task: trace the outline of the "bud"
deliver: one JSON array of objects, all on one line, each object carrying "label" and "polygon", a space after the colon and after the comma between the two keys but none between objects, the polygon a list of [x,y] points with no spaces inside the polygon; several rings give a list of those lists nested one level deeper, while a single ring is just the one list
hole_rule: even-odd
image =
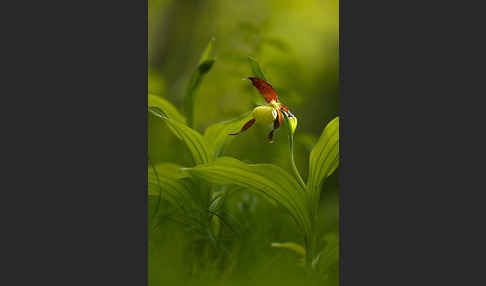
[{"label": "bud", "polygon": [[291,117],[289,117],[288,120],[290,127],[292,135],[295,133],[295,130],[297,126],[297,117],[293,116]]}]

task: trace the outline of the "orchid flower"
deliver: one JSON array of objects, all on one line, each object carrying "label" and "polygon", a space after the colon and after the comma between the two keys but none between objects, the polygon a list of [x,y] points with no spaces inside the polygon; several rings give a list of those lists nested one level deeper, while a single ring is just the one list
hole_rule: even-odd
[{"label": "orchid flower", "polygon": [[289,111],[288,107],[283,104],[278,102],[278,96],[276,92],[270,84],[264,80],[256,77],[250,77],[246,80],[250,80],[264,98],[268,104],[264,105],[258,106],[252,111],[252,119],[245,123],[239,132],[230,134],[228,135],[237,135],[245,131],[255,123],[264,124],[268,125],[273,123],[273,128],[268,136],[270,143],[273,143],[273,139],[274,131],[279,128],[282,123],[283,117],[282,111],[284,112],[292,123],[292,129],[295,130],[296,120],[295,116]]}]

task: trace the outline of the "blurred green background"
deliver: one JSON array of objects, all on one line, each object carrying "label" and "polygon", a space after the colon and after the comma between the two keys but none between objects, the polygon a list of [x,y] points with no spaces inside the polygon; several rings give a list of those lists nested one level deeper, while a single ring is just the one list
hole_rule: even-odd
[{"label": "blurred green background", "polygon": [[[246,58],[251,55],[258,61],[270,83],[277,89],[280,101],[287,105],[298,120],[296,135],[295,161],[305,180],[307,176],[309,151],[329,121],[338,115],[339,65],[339,0],[287,0],[243,1],[221,0],[207,1],[185,0],[149,0],[149,91],[167,99],[182,111],[186,87],[204,49],[211,38],[215,38],[213,53],[215,63],[198,90],[195,105],[195,129],[202,133],[211,124],[237,117],[253,109],[258,94],[248,81],[241,80],[253,74]],[[303,268],[298,266],[296,255],[290,251],[269,247],[272,242],[292,241],[303,243],[295,224],[284,211],[271,205],[256,194],[238,191],[228,199],[234,218],[242,231],[235,235],[229,235],[223,260],[204,267],[204,271],[196,269],[193,262],[197,252],[192,233],[184,226],[170,219],[171,207],[164,203],[160,207],[159,215],[149,220],[149,285],[303,285],[338,285],[338,270],[337,261],[332,262],[327,272],[317,277],[309,277]],[[272,163],[290,171],[287,135],[282,130],[276,131],[274,144],[268,144],[267,135],[271,127],[256,125],[234,139],[223,154],[250,163]],[[164,122],[150,115],[148,121],[149,145],[149,157],[152,162],[171,162],[190,167],[192,163],[191,156],[184,145],[168,130]],[[338,234],[338,169],[324,184],[321,199],[322,233]],[[149,218],[153,212],[155,203],[149,200]]]}]

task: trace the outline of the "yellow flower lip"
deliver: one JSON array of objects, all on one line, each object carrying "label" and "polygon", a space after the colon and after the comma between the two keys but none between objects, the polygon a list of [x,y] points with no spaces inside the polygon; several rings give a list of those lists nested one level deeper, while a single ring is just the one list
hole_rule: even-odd
[{"label": "yellow flower lip", "polygon": [[265,105],[261,106],[257,106],[252,112],[252,115],[255,120],[256,123],[267,124],[272,124],[274,121],[276,117],[276,109],[272,106]]}]

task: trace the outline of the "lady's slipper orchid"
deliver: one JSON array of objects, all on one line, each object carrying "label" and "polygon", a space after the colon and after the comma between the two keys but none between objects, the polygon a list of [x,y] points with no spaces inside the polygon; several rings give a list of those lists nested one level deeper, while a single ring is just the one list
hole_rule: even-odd
[{"label": "lady's slipper orchid", "polygon": [[279,128],[282,122],[283,118],[282,111],[286,114],[293,126],[291,126],[292,131],[294,131],[296,126],[296,119],[286,106],[278,102],[278,95],[270,84],[264,80],[259,78],[253,77],[249,77],[248,80],[251,80],[252,84],[257,88],[260,93],[265,99],[268,104],[262,106],[258,106],[253,110],[252,115],[253,118],[245,124],[239,132],[228,135],[237,135],[245,131],[249,128],[255,123],[268,124],[273,124],[273,128],[268,137],[271,143],[273,143],[273,135],[275,130]]}]

